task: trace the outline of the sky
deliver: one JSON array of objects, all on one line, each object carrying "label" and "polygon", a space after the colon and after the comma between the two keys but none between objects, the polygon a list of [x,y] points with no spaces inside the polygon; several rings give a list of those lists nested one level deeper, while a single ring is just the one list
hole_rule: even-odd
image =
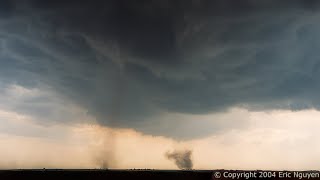
[{"label": "sky", "polygon": [[320,112],[319,80],[320,70],[320,26],[318,22],[320,15],[320,2],[313,0],[142,0],[127,0],[71,0],[67,1],[47,0],[1,0],[0,5],[0,169],[23,168],[113,168],[190,169],[249,169],[294,170],[317,169],[320,164],[319,122]]}]

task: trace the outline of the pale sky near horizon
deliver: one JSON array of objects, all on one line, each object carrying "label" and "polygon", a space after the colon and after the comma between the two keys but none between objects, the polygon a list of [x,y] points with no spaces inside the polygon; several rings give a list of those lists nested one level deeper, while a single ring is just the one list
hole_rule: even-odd
[{"label": "pale sky near horizon", "polygon": [[[0,118],[0,169],[25,168],[101,168],[104,163],[108,163],[108,168],[118,168],[123,169],[140,168],[163,169],[177,169],[173,162],[163,156],[167,151],[188,149],[192,150],[192,159],[194,164],[193,169],[238,169],[305,170],[320,167],[319,158],[320,144],[317,140],[320,135],[318,119],[320,112],[316,110],[308,110],[296,111],[282,110],[263,112],[251,112],[242,108],[233,108],[225,112],[202,115],[191,115],[187,117],[194,121],[206,121],[205,125],[197,127],[199,130],[208,128],[208,123],[212,123],[212,128],[218,125],[227,129],[223,131],[206,137],[187,140],[178,140],[162,136],[155,136],[141,133],[132,129],[122,129],[103,127],[95,123],[95,118],[83,112],[84,110],[71,104],[66,105],[74,112],[65,112],[69,118],[81,118],[84,123],[72,124],[40,124],[32,117],[20,114],[5,108],[1,103]],[[41,94],[41,90],[26,89],[16,85],[11,87],[10,94],[1,95],[0,99],[14,99],[18,101],[25,98],[36,97]],[[184,114],[166,114],[165,117],[186,118]],[[231,122],[235,120],[244,126],[234,127]]]},{"label": "pale sky near horizon", "polygon": [[1,0],[0,5],[0,169],[17,168],[133,168],[176,169],[180,166],[198,169],[258,169],[293,170],[316,169],[320,164],[320,132],[318,128],[320,124],[320,50],[320,26],[318,22],[320,15],[320,2],[307,0],[236,0],[139,0],[134,3],[129,0],[90,1],[82,0],[70,0],[65,2],[53,0]]}]

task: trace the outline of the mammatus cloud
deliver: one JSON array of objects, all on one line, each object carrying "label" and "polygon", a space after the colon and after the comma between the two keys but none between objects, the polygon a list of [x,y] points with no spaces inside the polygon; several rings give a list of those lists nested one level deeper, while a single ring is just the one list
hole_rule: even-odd
[{"label": "mammatus cloud", "polygon": [[165,156],[170,160],[174,161],[178,168],[181,169],[192,169],[193,165],[192,158],[191,160],[192,152],[191,150],[182,150],[178,151],[176,150],[172,152],[166,152]]},{"label": "mammatus cloud", "polygon": [[[95,116],[100,124],[113,127],[132,128],[145,133],[181,138],[180,131],[169,131],[170,127],[185,126],[184,121],[167,118],[166,122],[170,121],[170,126],[152,126],[163,121],[160,117],[169,113],[201,115],[216,112],[223,112],[235,106],[253,110],[267,110],[280,109],[299,110],[320,107],[319,86],[320,65],[319,52],[316,48],[320,45],[319,6],[318,1],[259,1],[243,0],[235,2],[230,0],[162,1],[139,1],[134,3],[127,0],[107,1],[70,1],[66,2],[30,0],[4,2],[0,9],[0,88],[5,89],[14,84],[28,88],[44,88],[56,93],[53,99],[59,98],[66,102],[71,102],[86,109],[90,115]],[[37,112],[51,112],[50,107],[34,106],[35,102],[39,104],[48,102],[42,98],[15,105],[17,111],[41,117]],[[217,130],[188,133],[189,138],[219,132],[219,127]],[[69,121],[58,116],[54,118],[44,118],[39,121]]]}]

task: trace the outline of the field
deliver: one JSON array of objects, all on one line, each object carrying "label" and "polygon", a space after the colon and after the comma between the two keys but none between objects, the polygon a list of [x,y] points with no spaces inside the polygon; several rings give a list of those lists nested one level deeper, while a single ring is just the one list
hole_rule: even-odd
[{"label": "field", "polygon": [[95,180],[120,179],[135,180],[133,179],[144,180],[167,180],[171,179],[178,180],[194,180],[199,179],[210,180],[212,175],[212,171],[186,171],[164,170],[96,170],[92,169],[88,170],[57,170],[49,169],[51,170],[43,169],[37,170],[4,170],[0,171],[0,180],[23,179],[29,179],[33,180],[37,179],[46,180],[73,180],[86,179]]},{"label": "field", "polygon": [[[279,179],[283,180],[288,179],[320,179],[320,171],[302,171],[298,172],[280,171],[260,171],[262,170],[254,171],[226,170],[151,170],[145,169],[141,170],[137,169],[133,170],[118,170],[86,169],[38,169],[20,170],[14,169],[16,170],[0,170],[0,180],[4,180],[23,179],[30,179],[34,180],[38,179],[45,180],[79,180],[83,179],[92,180],[108,180],[112,179],[143,180],[223,180],[230,179],[228,180],[243,179],[267,179],[271,180],[275,179]],[[256,177],[251,175],[256,174]]]}]

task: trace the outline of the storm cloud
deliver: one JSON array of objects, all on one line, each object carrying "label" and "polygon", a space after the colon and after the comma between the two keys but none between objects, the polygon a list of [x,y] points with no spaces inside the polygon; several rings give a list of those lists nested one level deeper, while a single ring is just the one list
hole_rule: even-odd
[{"label": "storm cloud", "polygon": [[[233,107],[243,107],[255,111],[278,109],[300,110],[311,108],[320,109],[319,96],[320,55],[317,48],[320,44],[319,1],[260,1],[242,0],[238,1],[224,0],[209,0],[165,1],[161,0],[147,1],[138,0],[134,2],[129,0],[105,1],[54,1],[25,0],[21,1],[0,1],[0,85],[3,90],[13,84],[29,88],[42,88],[56,93],[59,98],[81,106],[97,119],[100,124],[115,127],[132,128],[144,132],[152,133],[146,124],[156,124],[162,121],[155,117],[164,113],[203,114],[225,111]],[[15,110],[27,114],[44,111],[42,106],[32,106],[33,102],[48,101],[43,99],[25,102],[22,107],[15,103]],[[166,126],[160,126],[156,134],[168,136]],[[180,120],[173,120],[167,123],[177,126],[185,124]],[[41,121],[56,121],[56,118],[47,117],[45,112]]]}]

